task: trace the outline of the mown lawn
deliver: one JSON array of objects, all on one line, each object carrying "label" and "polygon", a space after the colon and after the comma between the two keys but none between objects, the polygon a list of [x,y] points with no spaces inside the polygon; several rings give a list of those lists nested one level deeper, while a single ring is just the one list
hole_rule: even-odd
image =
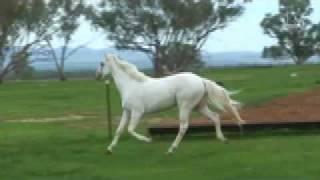
[{"label": "mown lawn", "polygon": [[211,136],[199,137],[187,137],[182,143],[176,154],[168,156],[164,153],[174,137],[158,138],[151,144],[145,144],[127,136],[121,139],[119,146],[115,149],[115,153],[110,156],[104,154],[107,141],[105,130],[101,127],[89,128],[85,127],[79,128],[72,127],[74,122],[67,123],[35,124],[20,124],[2,123],[0,134],[0,176],[2,180],[22,179],[26,180],[63,179],[71,180],[88,179],[136,180],[145,179],[184,179],[188,180],[199,179],[231,179],[255,180],[266,179],[291,180],[295,179],[308,180],[318,179],[320,175],[319,167],[320,151],[320,132],[297,134],[280,133],[271,135],[269,131],[261,135],[248,135],[244,137],[232,136],[229,144],[220,143]]},{"label": "mown lawn", "polygon": [[[105,115],[105,98],[104,83],[91,80],[74,80],[69,82],[47,81],[30,81],[8,82],[0,86],[0,120],[9,119],[16,119],[30,117],[39,117],[58,116],[72,114],[97,115]],[[229,90],[242,90],[240,94],[234,96],[235,99],[239,100],[246,105],[254,105],[262,103],[273,98],[286,95],[290,92],[301,92],[320,85],[320,65],[308,65],[299,67],[295,66],[271,68],[253,68],[231,69],[204,70],[198,74],[213,80],[222,81]],[[112,86],[111,96],[113,113],[117,115],[121,112],[119,96],[114,86]],[[169,111],[160,114],[160,116],[172,115],[173,113]],[[299,74],[296,78],[289,77],[292,72]]]},{"label": "mown lawn", "polygon": [[[108,141],[105,117],[104,86],[102,82],[88,81],[75,81],[62,82],[48,81],[10,82],[0,86],[0,180],[25,179],[78,179],[108,179],[112,180],[143,179],[239,179],[247,180],[274,179],[284,180],[288,179],[314,180],[320,177],[319,165],[320,153],[320,129],[307,132],[296,132],[284,130],[279,132],[267,131],[242,137],[229,134],[230,144],[222,144],[213,137],[213,133],[198,137],[186,137],[175,155],[169,156],[164,154],[174,137],[156,137],[152,144],[144,144],[126,135],[121,139],[112,156],[106,156],[104,152]],[[291,92],[300,92],[317,87],[320,79],[320,66],[308,66],[298,67],[294,66],[274,68],[255,68],[212,70],[205,70],[199,73],[210,79],[223,81],[228,89],[243,91],[234,97],[250,106],[262,103],[276,97],[284,96]],[[13,119],[52,117],[59,117],[71,114],[82,115],[87,119],[76,121],[41,123],[22,123],[7,121]],[[120,104],[118,95],[113,86],[112,91],[112,100],[114,115],[117,116],[120,112]],[[173,116],[174,110],[153,115],[157,117]],[[299,74],[296,78],[289,77],[292,72]],[[139,131],[144,131],[142,127]]]}]

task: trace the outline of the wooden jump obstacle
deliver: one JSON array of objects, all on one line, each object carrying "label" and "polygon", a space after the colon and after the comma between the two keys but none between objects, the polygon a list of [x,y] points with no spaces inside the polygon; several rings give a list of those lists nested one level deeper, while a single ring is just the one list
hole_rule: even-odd
[{"label": "wooden jump obstacle", "polygon": [[[272,120],[268,121],[257,121],[249,120],[251,121],[246,121],[247,123],[243,125],[243,130],[245,133],[259,131],[265,129],[282,129],[286,128],[291,129],[301,129],[320,128],[320,120],[296,120],[288,121],[290,120],[284,121],[285,120],[279,121]],[[153,135],[176,134],[179,128],[179,123],[159,123],[157,124],[153,124],[149,126],[148,130],[150,135],[155,136]],[[214,124],[208,121],[201,121],[197,122],[191,122],[188,130],[187,134],[211,132],[214,132]],[[240,130],[237,124],[222,121],[222,132],[239,132]]]}]

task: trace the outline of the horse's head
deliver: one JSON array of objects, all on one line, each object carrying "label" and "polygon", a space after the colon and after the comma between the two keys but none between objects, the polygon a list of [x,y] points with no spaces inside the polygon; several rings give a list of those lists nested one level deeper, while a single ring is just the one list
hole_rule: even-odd
[{"label": "horse's head", "polygon": [[98,68],[97,66],[96,75],[96,79],[99,80],[100,80],[111,73],[110,66],[110,61],[116,58],[114,56],[109,54],[110,55],[106,55],[104,61],[100,62]]}]

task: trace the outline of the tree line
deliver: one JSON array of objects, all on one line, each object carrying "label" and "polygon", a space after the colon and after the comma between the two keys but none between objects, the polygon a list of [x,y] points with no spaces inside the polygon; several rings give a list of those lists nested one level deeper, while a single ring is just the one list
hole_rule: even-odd
[{"label": "tree line", "polygon": [[[84,0],[2,0],[0,8],[0,83],[11,73],[17,74],[30,66],[33,61],[53,61],[56,66],[58,76],[61,81],[66,80],[65,70],[65,63],[71,55],[84,46],[71,47],[75,34],[83,21],[90,22],[94,30],[102,30],[105,34],[107,40],[112,41],[117,49],[135,50],[143,52],[149,55],[154,67],[155,76],[160,76],[186,70],[201,65],[201,49],[211,34],[218,30],[223,29],[242,15],[245,9],[246,4],[252,2],[248,0],[123,0],[101,0],[97,3],[90,3]],[[309,0],[279,0],[279,14],[266,14],[261,24],[265,34],[277,40],[277,44],[270,47],[265,47],[262,56],[276,58],[289,57],[297,64],[302,64],[310,57],[320,53],[320,24],[313,23],[310,19],[313,10]],[[53,47],[53,40],[61,42],[60,52]]]}]

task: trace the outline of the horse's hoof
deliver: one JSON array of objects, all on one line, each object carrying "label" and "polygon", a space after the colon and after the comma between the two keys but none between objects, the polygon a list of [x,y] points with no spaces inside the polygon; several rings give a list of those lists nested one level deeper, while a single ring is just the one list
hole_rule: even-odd
[{"label": "horse's hoof", "polygon": [[146,141],[146,143],[151,143],[152,142],[152,138],[147,138]]},{"label": "horse's hoof", "polygon": [[225,144],[228,144],[228,139],[224,138],[223,138],[219,140],[221,141],[221,142]]},{"label": "horse's hoof", "polygon": [[112,155],[112,150],[108,149],[107,150],[106,152],[105,150],[105,154],[108,155]]},{"label": "horse's hoof", "polygon": [[223,143],[227,143],[228,139],[224,137],[219,137],[218,135],[217,139]]},{"label": "horse's hoof", "polygon": [[172,147],[174,148],[169,148],[167,152],[165,153],[168,155],[172,155],[174,152],[176,148],[177,147]]},{"label": "horse's hoof", "polygon": [[168,155],[172,155],[173,153],[173,151],[168,151],[164,154]]}]

